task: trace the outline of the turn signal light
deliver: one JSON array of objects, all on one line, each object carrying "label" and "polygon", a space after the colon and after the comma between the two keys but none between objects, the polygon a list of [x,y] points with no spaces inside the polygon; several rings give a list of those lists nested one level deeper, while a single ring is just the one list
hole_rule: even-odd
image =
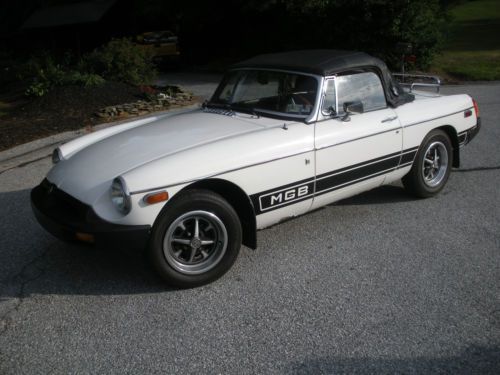
[{"label": "turn signal light", "polygon": [[143,198],[144,202],[148,204],[155,204],[161,202],[166,201],[170,198],[169,197],[168,193],[166,191],[162,191],[160,192],[152,193],[147,195]]}]

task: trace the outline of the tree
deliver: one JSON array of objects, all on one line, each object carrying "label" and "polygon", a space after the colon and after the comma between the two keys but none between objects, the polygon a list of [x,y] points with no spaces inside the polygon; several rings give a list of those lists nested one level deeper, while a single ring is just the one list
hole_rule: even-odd
[{"label": "tree", "polygon": [[406,42],[412,44],[418,67],[424,68],[428,66],[434,54],[439,50],[447,17],[447,9],[452,0],[274,0],[223,0],[217,2],[217,11],[213,10],[214,2],[187,0],[181,10],[181,36],[185,44],[183,50],[189,49],[195,59],[201,56],[206,58],[236,54],[241,57],[264,52],[306,48],[325,48],[359,50],[366,51],[384,59],[394,67],[399,66],[400,56],[396,49],[397,42]]}]

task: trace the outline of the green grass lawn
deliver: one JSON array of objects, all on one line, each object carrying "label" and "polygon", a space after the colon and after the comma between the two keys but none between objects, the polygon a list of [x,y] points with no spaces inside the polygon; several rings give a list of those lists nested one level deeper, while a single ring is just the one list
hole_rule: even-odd
[{"label": "green grass lawn", "polygon": [[460,79],[473,80],[500,80],[500,0],[480,0],[463,3],[452,10],[453,21],[449,38],[441,55],[437,56],[432,67],[438,74],[443,73]]}]

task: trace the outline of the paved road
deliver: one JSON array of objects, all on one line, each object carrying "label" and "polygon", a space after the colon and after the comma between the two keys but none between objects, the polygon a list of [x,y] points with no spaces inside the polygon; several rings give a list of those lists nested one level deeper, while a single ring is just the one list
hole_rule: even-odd
[{"label": "paved road", "polygon": [[140,253],[96,250],[68,246],[46,234],[36,223],[29,208],[29,189],[40,181],[50,167],[48,158],[0,173],[0,374],[34,373],[315,373],[500,373],[500,84],[446,88],[444,92],[468,92],[479,101],[484,125],[480,134],[463,152],[463,167],[452,174],[446,189],[436,198],[416,201],[398,186],[380,188],[260,232],[258,250],[243,249],[235,266],[223,279],[199,289],[180,291],[167,289],[150,271]]},{"label": "paved road", "polygon": [[221,75],[217,74],[184,72],[171,72],[161,74],[158,79],[157,84],[162,85],[179,85],[190,91],[196,96],[198,96],[204,99],[209,99],[212,95],[221,79]]}]

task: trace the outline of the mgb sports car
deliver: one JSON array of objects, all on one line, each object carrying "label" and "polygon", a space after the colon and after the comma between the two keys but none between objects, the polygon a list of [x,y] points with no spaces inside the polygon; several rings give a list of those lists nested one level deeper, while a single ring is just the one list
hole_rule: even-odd
[{"label": "mgb sports car", "polygon": [[477,104],[467,95],[444,96],[434,93],[404,89],[393,77],[383,62],[365,53],[329,50],[305,50],[256,56],[231,67],[210,99],[200,108],[182,113],[130,122],[89,134],[58,147],[53,154],[54,165],[44,180],[31,193],[33,211],[41,225],[53,234],[63,239],[107,246],[132,246],[145,249],[154,268],[168,283],[181,287],[193,287],[211,282],[225,273],[237,258],[241,245],[256,249],[258,230],[358,193],[402,179],[405,188],[418,197],[431,197],[441,191],[447,182],[451,168],[459,166],[461,148],[479,132],[480,122]]}]

